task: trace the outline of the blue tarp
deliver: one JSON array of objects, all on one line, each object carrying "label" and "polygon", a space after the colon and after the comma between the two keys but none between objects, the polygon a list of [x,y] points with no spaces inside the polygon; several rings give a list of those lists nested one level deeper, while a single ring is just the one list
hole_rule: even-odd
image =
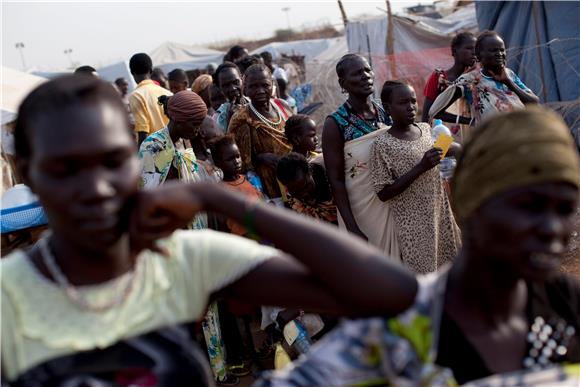
[{"label": "blue tarp", "polygon": [[570,101],[580,98],[580,2],[554,1],[527,1],[523,2],[499,1],[476,1],[476,13],[480,31],[487,29],[494,30],[502,36],[508,48],[508,67],[515,71],[525,83],[529,87],[538,95],[543,102]]}]

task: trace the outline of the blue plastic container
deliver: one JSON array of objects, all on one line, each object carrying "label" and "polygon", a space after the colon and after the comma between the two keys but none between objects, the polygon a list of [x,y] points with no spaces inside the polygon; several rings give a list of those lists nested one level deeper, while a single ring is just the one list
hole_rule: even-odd
[{"label": "blue plastic container", "polygon": [[1,233],[7,233],[21,230],[34,227],[46,225],[48,222],[44,211],[39,202],[35,202],[30,204],[0,210],[0,229]]}]

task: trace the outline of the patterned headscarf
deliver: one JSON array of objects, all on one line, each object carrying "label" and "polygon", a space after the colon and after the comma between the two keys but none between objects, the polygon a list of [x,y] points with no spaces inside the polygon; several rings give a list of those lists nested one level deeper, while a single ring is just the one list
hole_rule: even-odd
[{"label": "patterned headscarf", "polygon": [[193,92],[188,90],[184,90],[177,93],[170,98],[167,107],[168,116],[175,122],[184,123],[182,122],[194,121],[200,124],[207,115],[207,108],[204,102],[200,96]]},{"label": "patterned headscarf", "polygon": [[464,220],[475,210],[488,200],[500,193],[516,188],[539,183],[560,182],[570,183],[580,189],[580,160],[570,130],[560,116],[547,109],[533,106],[523,110],[497,115],[482,123],[480,127],[476,130],[460,156],[453,181],[452,191],[454,208],[459,220]]},{"label": "patterned headscarf", "polygon": [[191,87],[191,90],[196,93],[200,93],[204,90],[212,85],[213,81],[213,79],[211,75],[207,74],[202,74],[195,79]]}]

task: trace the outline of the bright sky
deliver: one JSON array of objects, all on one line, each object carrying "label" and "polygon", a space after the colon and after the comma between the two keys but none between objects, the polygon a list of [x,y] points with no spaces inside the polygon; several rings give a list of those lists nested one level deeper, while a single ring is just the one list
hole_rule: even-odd
[{"label": "bright sky", "polygon": [[[336,0],[299,0],[287,1],[273,0],[225,1],[219,0],[166,3],[141,1],[137,2],[92,2],[86,1],[64,2],[20,2],[3,0],[2,5],[2,64],[17,69],[23,68],[20,52],[14,46],[21,41],[24,45],[22,51],[27,69],[61,69],[70,66],[69,55],[73,61],[98,67],[121,60],[128,60],[133,53],[151,51],[166,41],[204,45],[236,38],[260,39],[271,36],[275,30],[287,28],[289,19],[291,28],[309,27],[324,23],[340,26],[342,21]],[[384,14],[385,0],[342,0],[349,19],[362,14],[373,15]],[[392,1],[394,11],[400,11],[403,7],[415,5],[420,1]],[[64,54],[66,49],[72,49],[72,53]],[[281,10],[285,7],[290,7],[287,13]]]}]

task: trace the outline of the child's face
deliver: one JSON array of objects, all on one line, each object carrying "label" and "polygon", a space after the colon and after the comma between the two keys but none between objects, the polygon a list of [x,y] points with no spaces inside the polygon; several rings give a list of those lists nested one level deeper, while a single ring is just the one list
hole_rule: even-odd
[{"label": "child's face", "polygon": [[318,145],[318,138],[316,132],[316,126],[313,120],[309,119],[304,122],[304,123],[300,132],[295,136],[294,141],[295,145],[297,149],[306,152],[311,151],[315,151]]},{"label": "child's face", "polygon": [[394,123],[405,125],[409,125],[414,123],[418,108],[416,95],[414,89],[409,84],[395,88],[391,95],[390,101],[383,101],[384,106],[391,116]]},{"label": "child's face", "polygon": [[315,183],[311,173],[306,174],[299,172],[294,180],[286,183],[286,186],[290,195],[305,202],[311,202],[315,201]]},{"label": "child's face", "polygon": [[241,173],[242,166],[242,162],[240,153],[238,148],[236,144],[232,144],[222,148],[219,157],[215,159],[216,166],[218,166],[223,172],[225,176],[235,176]]}]

